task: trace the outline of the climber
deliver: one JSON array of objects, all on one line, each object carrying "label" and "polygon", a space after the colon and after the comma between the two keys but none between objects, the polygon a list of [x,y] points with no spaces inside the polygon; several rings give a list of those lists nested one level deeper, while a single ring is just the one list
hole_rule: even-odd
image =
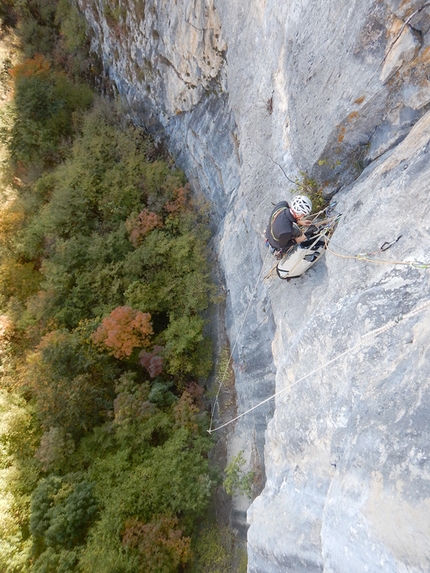
[{"label": "climber", "polygon": [[277,259],[282,258],[284,254],[292,245],[300,243],[304,241],[308,238],[300,229],[298,224],[309,227],[312,223],[304,218],[311,213],[312,207],[312,203],[310,199],[303,195],[295,195],[290,205],[285,201],[278,203],[272,212],[266,232],[266,244],[272,248]]}]

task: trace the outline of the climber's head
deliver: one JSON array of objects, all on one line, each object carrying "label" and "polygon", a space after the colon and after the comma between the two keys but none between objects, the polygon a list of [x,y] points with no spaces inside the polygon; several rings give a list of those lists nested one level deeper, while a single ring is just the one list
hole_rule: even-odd
[{"label": "climber's head", "polygon": [[298,220],[299,219],[310,214],[312,210],[312,204],[311,200],[307,197],[303,195],[295,195],[291,203],[291,209]]}]

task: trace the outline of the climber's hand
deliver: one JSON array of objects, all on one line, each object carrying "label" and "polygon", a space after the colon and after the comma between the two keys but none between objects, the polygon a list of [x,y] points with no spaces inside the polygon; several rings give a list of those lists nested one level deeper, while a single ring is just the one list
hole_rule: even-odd
[{"label": "climber's hand", "polygon": [[308,239],[305,234],[302,234],[302,235],[296,238],[295,239],[296,243],[300,243]]}]

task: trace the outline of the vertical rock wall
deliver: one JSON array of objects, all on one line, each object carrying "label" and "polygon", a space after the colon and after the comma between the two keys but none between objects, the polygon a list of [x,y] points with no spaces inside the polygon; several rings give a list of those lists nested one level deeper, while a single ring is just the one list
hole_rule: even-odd
[{"label": "vertical rock wall", "polygon": [[[331,250],[343,256],[377,250],[385,242],[401,237],[388,251],[374,253],[371,263],[360,259],[345,259],[328,252],[323,265],[288,287],[291,298],[303,303],[292,312],[277,313],[276,322],[278,326],[273,348],[277,363],[277,398],[275,415],[266,434],[266,488],[249,510],[249,539],[250,571],[411,572],[427,571],[430,565],[428,505],[430,501],[429,462],[429,410],[430,386],[428,381],[430,306],[429,270],[417,265],[396,265],[395,262],[428,261],[429,225],[424,215],[429,205],[430,114],[426,114],[415,126],[406,139],[389,155],[367,169],[353,187],[339,196],[339,208],[344,214],[330,246]],[[273,292],[281,293],[283,285],[274,287]]]},{"label": "vertical rock wall", "polygon": [[[422,0],[311,0],[255,0],[249,2],[170,0],[77,0],[94,32],[94,44],[120,94],[126,99],[135,118],[166,140],[179,165],[183,167],[197,192],[202,191],[213,201],[215,241],[227,293],[226,321],[234,358],[238,412],[243,412],[278,391],[279,396],[238,421],[230,438],[230,452],[244,449],[248,460],[265,464],[265,488],[248,511],[249,572],[414,572],[430,570],[428,506],[430,502],[429,399],[429,272],[421,263],[429,262],[429,207],[430,5]],[[302,171],[316,179],[327,197],[337,192],[338,208],[343,215],[332,242],[331,251],[301,279],[285,283],[275,278],[263,279],[271,265],[261,239],[273,201],[291,197]],[[236,500],[236,524],[245,524],[246,499]],[[372,251],[380,263],[348,257]],[[379,250],[380,245],[401,237],[386,253]]]}]

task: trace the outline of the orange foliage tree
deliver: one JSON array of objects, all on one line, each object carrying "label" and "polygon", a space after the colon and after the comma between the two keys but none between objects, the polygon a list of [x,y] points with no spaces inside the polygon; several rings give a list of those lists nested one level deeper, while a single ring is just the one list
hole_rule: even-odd
[{"label": "orange foliage tree", "polygon": [[50,69],[50,64],[47,59],[46,60],[42,54],[37,54],[31,59],[27,59],[23,62],[16,65],[8,71],[13,78],[36,76],[45,76],[49,73]]},{"label": "orange foliage tree", "polygon": [[123,546],[136,548],[143,559],[138,572],[153,573],[166,573],[176,570],[179,565],[183,565],[190,559],[190,548],[191,538],[182,536],[182,531],[177,528],[178,521],[176,517],[164,516],[159,516],[157,519],[145,524],[135,519],[128,522],[122,538]]},{"label": "orange foliage tree", "polygon": [[129,233],[129,238],[134,247],[136,247],[141,243],[143,238],[154,229],[163,225],[162,219],[156,213],[144,208],[136,217],[136,214],[132,214],[126,221],[126,226]]},{"label": "orange foliage tree", "polygon": [[121,306],[113,310],[110,315],[103,320],[101,326],[93,333],[92,338],[93,342],[98,346],[107,348],[112,355],[119,359],[124,359],[129,357],[135,348],[140,348],[149,346],[150,342],[150,338],[153,332],[150,314],[135,310],[128,306]]},{"label": "orange foliage tree", "polygon": [[189,192],[188,186],[184,186],[186,187],[181,187],[174,190],[174,195],[173,199],[165,204],[165,208],[168,212],[172,214],[176,214],[185,210],[188,200],[188,190]]}]

